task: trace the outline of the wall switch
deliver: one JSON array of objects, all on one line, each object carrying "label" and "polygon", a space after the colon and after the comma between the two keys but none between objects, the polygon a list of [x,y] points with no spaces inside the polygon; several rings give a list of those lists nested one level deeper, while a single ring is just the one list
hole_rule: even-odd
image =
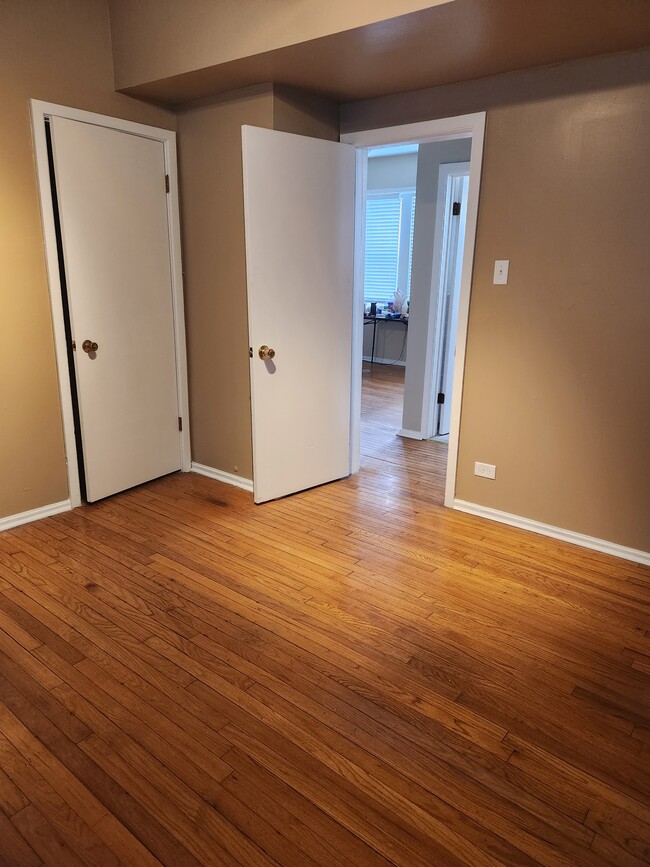
[{"label": "wall switch", "polygon": [[493,283],[495,285],[504,285],[508,283],[509,260],[495,260]]},{"label": "wall switch", "polygon": [[475,462],[475,466],[474,475],[490,479],[495,479],[496,475],[496,465],[489,464],[480,462]]}]

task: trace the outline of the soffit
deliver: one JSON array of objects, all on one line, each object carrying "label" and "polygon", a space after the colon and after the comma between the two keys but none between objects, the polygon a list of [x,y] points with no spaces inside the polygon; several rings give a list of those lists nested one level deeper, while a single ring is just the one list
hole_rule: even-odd
[{"label": "soffit", "polygon": [[650,45],[650,3],[646,0],[484,0],[456,0],[450,3],[314,40],[125,89],[123,92],[164,104],[176,105],[264,82],[304,89],[342,102],[419,89],[592,56],[639,49]]}]

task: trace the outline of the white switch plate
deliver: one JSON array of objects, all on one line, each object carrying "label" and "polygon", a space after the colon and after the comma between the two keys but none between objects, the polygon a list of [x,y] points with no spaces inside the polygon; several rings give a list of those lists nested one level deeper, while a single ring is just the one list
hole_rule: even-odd
[{"label": "white switch plate", "polygon": [[508,283],[509,260],[495,260],[493,283],[495,285],[504,285]]},{"label": "white switch plate", "polygon": [[475,466],[474,475],[490,479],[495,479],[496,475],[496,465],[489,464],[480,462],[475,462]]}]

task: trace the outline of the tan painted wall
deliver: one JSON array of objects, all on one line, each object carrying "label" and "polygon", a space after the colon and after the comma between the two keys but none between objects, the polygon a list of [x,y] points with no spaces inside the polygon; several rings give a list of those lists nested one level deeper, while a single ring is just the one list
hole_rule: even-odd
[{"label": "tan painted wall", "polygon": [[241,126],[245,124],[270,128],[273,121],[273,96],[270,86],[240,92],[204,106],[190,108],[178,116],[178,134],[186,319],[189,375],[192,454],[196,462],[250,479],[252,475],[252,457],[248,336],[241,144]]},{"label": "tan painted wall", "polygon": [[298,90],[274,85],[273,92],[274,96],[273,105],[273,129],[334,141],[339,141],[340,131],[339,107],[338,103]]},{"label": "tan painted wall", "polygon": [[449,2],[449,0],[376,0],[267,0],[203,0],[110,0],[116,87],[122,88],[181,74],[318,38]]},{"label": "tan painted wall", "polygon": [[0,385],[0,518],[66,499],[68,495],[50,309],[29,113],[30,97],[174,129],[174,115],[113,92],[108,13],[105,0],[0,0],[0,102],[3,111],[0,138]]},{"label": "tan painted wall", "polygon": [[178,115],[178,136],[190,398],[192,453],[194,462],[252,479],[252,456],[245,249],[241,147],[241,125],[246,124],[325,138],[338,138],[338,105],[294,91],[274,91],[269,85],[232,93],[212,101],[188,107]]},{"label": "tan painted wall", "polygon": [[[488,120],[470,318],[457,487],[459,498],[639,549],[650,550],[650,345],[649,236],[650,166],[647,147],[650,139],[650,52],[587,61],[346,106],[342,110],[343,130],[368,128],[488,109]],[[491,285],[495,258],[510,258],[510,283],[505,288]],[[497,464],[495,482],[473,476],[474,460]]]}]

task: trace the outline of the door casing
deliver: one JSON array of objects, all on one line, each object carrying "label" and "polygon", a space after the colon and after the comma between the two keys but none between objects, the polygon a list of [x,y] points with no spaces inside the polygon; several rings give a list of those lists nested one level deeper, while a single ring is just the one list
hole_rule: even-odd
[{"label": "door casing", "polygon": [[186,472],[191,469],[189,414],[182,273],[175,132],[42,101],[31,99],[30,104],[33,136],[50,297],[67,469],[69,496],[71,509],[81,505],[81,491],[77,458],[72,394],[69,375],[65,325],[56,237],[55,218],[51,191],[45,125],[46,118],[59,117],[109,128],[129,134],[138,135],[161,142],[164,148],[165,170],[170,180],[170,191],[167,197],[167,217],[169,230],[171,274],[178,401],[183,428],[179,435],[181,443],[181,469]]},{"label": "door casing", "polygon": [[[357,149],[357,166],[355,220],[355,280],[354,291],[351,401],[351,473],[359,472],[360,464],[360,436],[363,330],[364,221],[363,210],[367,188],[367,152],[369,148],[404,143],[422,143],[467,138],[472,140],[466,229],[461,278],[451,412],[451,419],[445,488],[444,505],[453,509],[455,494],[462,397],[471,287],[486,120],[486,112],[472,114],[383,128],[357,131],[341,135],[341,142],[355,145]],[[437,326],[438,304],[434,303],[431,307],[428,335],[427,358],[432,358],[432,345]],[[427,378],[430,386],[432,370]]]}]

